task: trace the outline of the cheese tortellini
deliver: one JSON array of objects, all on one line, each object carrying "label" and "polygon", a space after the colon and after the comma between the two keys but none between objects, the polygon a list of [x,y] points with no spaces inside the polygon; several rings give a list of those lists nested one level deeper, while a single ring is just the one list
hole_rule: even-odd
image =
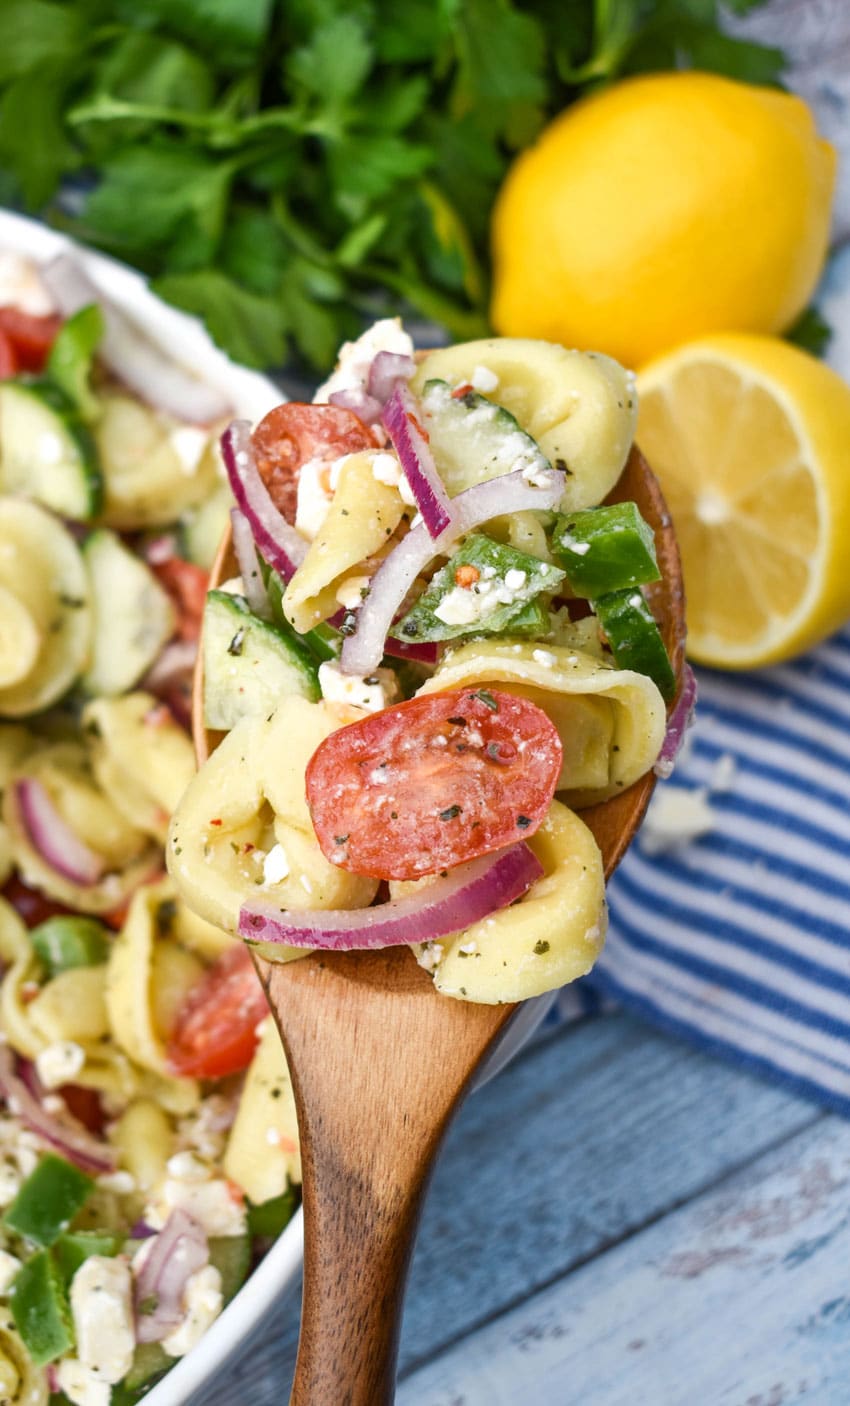
[{"label": "cheese tortellini", "polygon": [[[545,871],[518,903],[501,910],[458,934],[416,947],[417,961],[432,974],[435,986],[441,994],[473,1002],[492,1004],[525,1000],[587,974],[603,946],[606,928],[603,861],[594,837],[582,820],[565,806],[554,800],[543,824],[528,842]],[[414,884],[391,883],[392,894],[413,890]]]},{"label": "cheese tortellini", "polygon": [[[573,351],[552,343],[531,339],[496,338],[465,343],[431,352],[422,360],[410,385],[419,394],[428,380],[436,377],[454,385],[464,383],[481,384],[481,372],[496,380],[491,389],[482,390],[487,397],[509,411],[536,442],[553,467],[568,470],[567,485],[562,505],[565,512],[600,504],[619,478],[633,440],[637,421],[637,400],[633,376],[612,359],[599,353]],[[460,469],[468,476],[468,466]]]},{"label": "cheese tortellini", "polygon": [[[343,871],[325,858],[314,833],[305,797],[304,778],[307,763],[320,743],[334,730],[359,716],[355,710],[326,702],[312,703],[294,695],[283,699],[270,719],[243,719],[230,731],[191,782],[173,817],[167,849],[167,865],[186,902],[203,918],[230,933],[237,932],[240,907],[261,893],[288,909],[351,909],[367,906],[375,896],[378,881]],[[304,948],[276,948],[274,956],[281,961],[304,955]]]},{"label": "cheese tortellini", "polygon": [[592,655],[561,645],[539,645],[499,639],[470,643],[447,653],[434,675],[420,688],[420,694],[477,684],[491,686],[526,697],[543,709],[558,729],[565,755],[557,789],[565,803],[580,808],[606,799],[625,789],[652,767],[660,749],[666,729],[666,707],[656,684],[644,674],[618,669]]},{"label": "cheese tortellini", "polygon": [[287,617],[298,632],[304,633],[335,613],[339,606],[337,593],[346,577],[353,573],[362,575],[364,563],[383,551],[401,521],[405,508],[397,486],[380,481],[374,471],[377,453],[363,451],[348,457],[342,465],[337,486],[325,520],[306,557],[288,585],[282,602]]}]

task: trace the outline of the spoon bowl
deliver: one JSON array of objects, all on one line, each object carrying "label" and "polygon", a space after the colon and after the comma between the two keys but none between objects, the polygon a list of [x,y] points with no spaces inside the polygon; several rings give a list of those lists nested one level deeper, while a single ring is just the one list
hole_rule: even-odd
[{"label": "spoon bowl", "polygon": [[[284,965],[253,957],[282,1036],[294,1087],[302,1149],[305,1241],[303,1309],[292,1406],[386,1406],[394,1400],[395,1369],[405,1282],[426,1185],[445,1131],[481,1064],[503,1038],[520,1007],[479,1005],[441,997],[406,947],[345,954],[320,952]],[[685,618],[681,565],[671,521],[658,484],[638,449],[634,447],[610,501],[633,500],[654,532],[661,579],[646,589],[678,680],[684,663]],[[621,860],[643,817],[656,780],[651,772],[621,794],[581,812],[602,852],[607,879]],[[193,734],[199,763],[207,757],[223,735],[204,728],[202,661],[198,660],[193,697]],[[221,545],[210,584],[216,585],[238,571],[228,533]]]}]

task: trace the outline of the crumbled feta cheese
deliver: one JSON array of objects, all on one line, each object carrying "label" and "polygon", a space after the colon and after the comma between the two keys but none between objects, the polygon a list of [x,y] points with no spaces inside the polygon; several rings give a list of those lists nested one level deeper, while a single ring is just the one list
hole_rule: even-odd
[{"label": "crumbled feta cheese", "polygon": [[203,1158],[209,1161],[219,1161],[223,1153],[226,1139],[235,1119],[238,1099],[217,1093],[202,1100],[197,1109],[178,1122],[178,1136],[180,1144],[196,1151]]},{"label": "crumbled feta cheese", "polygon": [[75,1273],[70,1285],[70,1302],[79,1361],[105,1383],[116,1383],[130,1370],[135,1347],[134,1315],[132,1296],[132,1277],[129,1264],[123,1258],[92,1255],[87,1258]]},{"label": "crumbled feta cheese", "polygon": [[507,571],[504,579],[505,585],[509,591],[514,592],[521,590],[525,586],[527,579],[527,573],[523,570],[512,568]]},{"label": "crumbled feta cheese", "polygon": [[444,945],[435,941],[430,941],[421,945],[420,950],[420,963],[428,972],[433,972],[440,963],[444,954]]},{"label": "crumbled feta cheese", "polygon": [[456,586],[446,593],[434,611],[436,618],[449,625],[465,625],[475,623],[484,612],[483,605],[487,598],[484,594],[474,592],[468,588]]},{"label": "crumbled feta cheese", "polygon": [[133,1175],[125,1170],[119,1170],[103,1174],[97,1177],[97,1186],[103,1189],[120,1195],[130,1195],[136,1190],[137,1184]]},{"label": "crumbled feta cheese", "polygon": [[32,316],[48,316],[55,311],[55,305],[49,292],[40,277],[37,265],[24,256],[12,251],[3,251],[0,255],[0,306],[7,307],[12,306]]},{"label": "crumbled feta cheese", "polygon": [[349,704],[370,712],[380,711],[396,698],[398,691],[397,679],[392,669],[380,668],[365,678],[343,673],[338,662],[326,661],[319,666],[318,677],[323,698],[328,701]]},{"label": "crumbled feta cheese", "polygon": [[470,383],[476,391],[484,394],[495,391],[499,384],[499,376],[491,369],[484,366],[475,366],[470,379]]},{"label": "crumbled feta cheese", "polygon": [[328,461],[320,459],[311,459],[302,464],[299,474],[297,489],[297,501],[295,527],[304,537],[312,541],[318,534],[325,520],[332,496]]},{"label": "crumbled feta cheese", "polygon": [[536,647],[532,652],[532,657],[534,661],[543,667],[548,668],[552,668],[556,662],[556,658],[550,651]]},{"label": "crumbled feta cheese", "polygon": [[181,1181],[195,1184],[210,1181],[212,1174],[209,1165],[198,1157],[191,1150],[183,1150],[172,1155],[168,1160],[166,1165],[169,1176]]},{"label": "crumbled feta cheese", "polygon": [[579,556],[584,556],[591,550],[591,543],[578,541],[568,534],[564,534],[560,540],[562,546],[573,554]]},{"label": "crumbled feta cheese", "polygon": [[181,1324],[162,1341],[163,1348],[171,1357],[182,1357],[194,1347],[221,1312],[223,1302],[221,1274],[213,1265],[206,1265],[188,1278],[184,1294],[185,1316]]},{"label": "crumbled feta cheese", "polygon": [[109,1406],[111,1395],[111,1384],[99,1378],[79,1361],[73,1358],[62,1358],[57,1365],[57,1377],[59,1388],[75,1406]]},{"label": "crumbled feta cheese", "polygon": [[473,939],[465,943],[460,944],[458,950],[466,955],[473,955],[478,951],[477,944]]},{"label": "crumbled feta cheese", "polygon": [[640,832],[642,848],[649,854],[660,853],[686,844],[713,829],[716,817],[707,801],[707,788],[688,790],[666,786],[656,791]]},{"label": "crumbled feta cheese", "polygon": [[155,1230],[161,1230],[172,1211],[179,1208],[184,1210],[203,1227],[208,1236],[222,1236],[243,1234],[245,1230],[245,1206],[232,1185],[221,1178],[212,1178],[202,1182],[168,1176],[160,1182],[150,1202],[144,1209],[142,1218]]},{"label": "crumbled feta cheese", "polygon": [[346,343],[341,348],[336,369],[317,391],[314,398],[315,403],[325,403],[331,394],[339,391],[365,388],[370,367],[377,353],[384,350],[411,357],[413,353],[413,342],[404,330],[400,318],[378,320],[355,341]]},{"label": "crumbled feta cheese", "polygon": [[727,792],[731,790],[737,773],[737,761],[734,755],[730,753],[724,753],[717,760],[712,770],[710,784],[710,792]]},{"label": "crumbled feta cheese", "polygon": [[36,1056],[35,1065],[39,1080],[45,1089],[53,1089],[73,1081],[85,1064],[86,1055],[82,1046],[72,1041],[58,1041],[47,1046]]},{"label": "crumbled feta cheese", "polygon": [[363,603],[364,593],[368,592],[371,577],[365,575],[358,575],[349,578],[341,583],[336,592],[336,601],[347,610],[357,609]]},{"label": "crumbled feta cheese", "polygon": [[209,442],[209,435],[206,430],[192,425],[181,425],[171,431],[169,441],[175,452],[182,473],[187,477],[193,477],[197,472]]},{"label": "crumbled feta cheese", "polygon": [[398,485],[400,497],[406,506],[416,507],[416,500],[406,475],[402,474],[399,480]]},{"label": "crumbled feta cheese", "polygon": [[397,458],[392,453],[380,453],[373,456],[372,463],[372,472],[375,479],[386,486],[394,487],[399,485],[402,473],[401,466]]},{"label": "crumbled feta cheese", "polygon": [[263,885],[269,885],[280,882],[288,877],[290,870],[288,859],[285,851],[280,843],[276,843],[266,855],[263,861]]},{"label": "crumbled feta cheese", "polygon": [[22,1266],[22,1261],[15,1256],[4,1250],[0,1250],[0,1297],[6,1296],[19,1270]]}]

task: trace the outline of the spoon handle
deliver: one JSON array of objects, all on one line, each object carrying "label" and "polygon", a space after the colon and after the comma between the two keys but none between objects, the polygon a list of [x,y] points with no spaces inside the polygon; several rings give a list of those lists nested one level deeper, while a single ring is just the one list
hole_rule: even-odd
[{"label": "spoon handle", "polygon": [[291,1406],[391,1406],[405,1283],[428,1177],[449,1123],[480,1061],[516,1007],[472,1006],[436,997],[431,980],[408,955],[388,950],[371,953],[317,955],[281,966],[254,957],[283,1037],[297,1106],[303,1169],[305,1256],[302,1326]]},{"label": "spoon handle", "polygon": [[[426,1177],[419,1175],[415,1183],[397,1187],[391,1200],[373,1195],[371,1189],[332,1157],[312,1157],[304,1165],[305,1264],[301,1330],[291,1406],[392,1406],[395,1395],[396,1363],[406,1281]],[[382,1150],[392,1158],[393,1149],[388,1139]]]}]

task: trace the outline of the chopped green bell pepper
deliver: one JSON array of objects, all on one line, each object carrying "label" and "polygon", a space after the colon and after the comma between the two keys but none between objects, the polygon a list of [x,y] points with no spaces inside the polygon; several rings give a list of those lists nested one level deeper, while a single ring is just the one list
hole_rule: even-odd
[{"label": "chopped green bell pepper", "polygon": [[57,334],[50,351],[45,370],[48,378],[64,392],[85,420],[94,420],[98,413],[98,401],[91,389],[90,380],[95,352],[102,338],[104,330],[103,314],[99,306],[94,303],[81,309],[66,321]]},{"label": "chopped green bell pepper", "polygon": [[46,1154],[39,1162],[4,1213],[2,1220],[7,1227],[25,1238],[42,1246],[52,1245],[67,1228],[94,1188],[94,1181],[75,1166],[54,1154]]},{"label": "chopped green bell pepper", "polygon": [[77,1270],[88,1257],[95,1255],[111,1257],[116,1255],[122,1247],[124,1237],[108,1231],[78,1231],[64,1233],[56,1240],[53,1250],[55,1260],[65,1283],[69,1285]]},{"label": "chopped green bell pepper", "polygon": [[298,1207],[300,1200],[297,1188],[290,1186],[280,1195],[258,1204],[248,1203],[247,1216],[248,1234],[252,1236],[271,1239],[277,1237],[288,1224]]},{"label": "chopped green bell pepper", "polygon": [[29,1355],[37,1366],[43,1366],[71,1350],[74,1345],[73,1325],[67,1296],[60,1272],[48,1250],[41,1250],[26,1262],[15,1277],[10,1292],[10,1307],[18,1332]]},{"label": "chopped green bell pepper", "polygon": [[564,579],[565,573],[560,568],[479,533],[468,536],[446,564],[436,572],[427,588],[393,632],[403,641],[441,641],[474,634],[490,635],[507,632],[521,609],[543,592],[554,592]]},{"label": "chopped green bell pepper", "polygon": [[251,1236],[245,1235],[213,1237],[209,1241],[209,1262],[220,1272],[222,1283],[222,1294],[225,1305],[231,1300],[244,1282],[249,1272],[251,1261]]},{"label": "chopped green bell pepper", "polygon": [[577,597],[592,598],[659,579],[653,533],[634,502],[624,502],[558,516],[550,544],[552,551],[566,571],[570,587]]},{"label": "chopped green bell pepper", "polygon": [[30,940],[36,953],[46,968],[49,977],[73,968],[101,965],[106,961],[109,953],[109,942],[104,924],[93,918],[73,915],[56,915],[46,920],[30,931]]}]

